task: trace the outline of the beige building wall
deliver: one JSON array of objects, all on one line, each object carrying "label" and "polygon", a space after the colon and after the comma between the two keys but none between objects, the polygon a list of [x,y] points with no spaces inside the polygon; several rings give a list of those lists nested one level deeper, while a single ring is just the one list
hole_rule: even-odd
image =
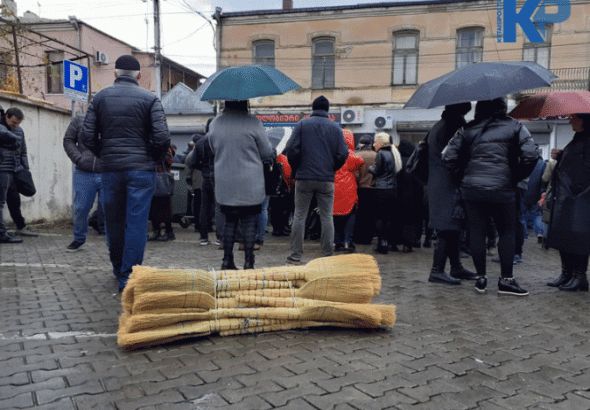
[{"label": "beige building wall", "polygon": [[[315,11],[294,11],[253,15],[237,13],[221,14],[221,43],[219,59],[221,67],[253,63],[253,42],[262,39],[275,40],[275,66],[301,85],[302,89],[284,96],[259,98],[251,102],[253,106],[268,106],[291,107],[309,104],[316,96],[323,95],[329,98],[334,106],[361,105],[401,107],[416,89],[416,85],[392,86],[392,38],[397,31],[410,30],[419,32],[418,85],[456,69],[456,30],[468,27],[480,27],[484,29],[483,61],[522,61],[524,34],[518,26],[516,43],[497,43],[497,1],[486,1],[451,3],[444,5],[411,5],[364,8],[319,8]],[[566,22],[553,25],[550,69],[590,67],[590,0],[571,0],[571,17]],[[311,90],[312,39],[321,36],[334,37],[336,52],[335,89]]]}]

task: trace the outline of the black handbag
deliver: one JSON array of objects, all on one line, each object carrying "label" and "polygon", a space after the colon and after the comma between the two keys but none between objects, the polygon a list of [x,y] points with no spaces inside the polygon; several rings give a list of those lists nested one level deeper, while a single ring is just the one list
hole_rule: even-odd
[{"label": "black handbag", "polygon": [[36,189],[33,181],[31,171],[25,168],[23,168],[16,172],[13,177],[17,192],[22,195],[29,197],[35,196]]},{"label": "black handbag", "polygon": [[428,181],[429,165],[429,150],[427,141],[428,135],[421,141],[407,161],[405,169],[406,173],[412,176],[418,180],[422,185],[426,185]]},{"label": "black handbag", "polygon": [[163,172],[156,172],[154,197],[169,197],[173,195],[174,189],[174,173],[166,171],[165,165],[166,164],[162,163]]},{"label": "black handbag", "polygon": [[288,192],[288,188],[286,183],[283,177],[283,170],[282,163],[272,160],[274,161],[267,161],[263,162],[263,166],[265,182],[265,191],[266,195],[271,196],[285,196]]}]

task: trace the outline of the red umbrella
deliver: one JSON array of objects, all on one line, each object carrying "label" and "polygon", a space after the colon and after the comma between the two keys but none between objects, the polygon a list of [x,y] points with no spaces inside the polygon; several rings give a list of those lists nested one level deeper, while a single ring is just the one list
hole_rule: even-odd
[{"label": "red umbrella", "polygon": [[576,91],[558,91],[536,94],[527,98],[522,101],[511,111],[509,115],[514,118],[521,119],[534,119],[552,117],[568,116],[573,114],[584,113],[590,113],[590,91],[584,91],[578,90]]}]

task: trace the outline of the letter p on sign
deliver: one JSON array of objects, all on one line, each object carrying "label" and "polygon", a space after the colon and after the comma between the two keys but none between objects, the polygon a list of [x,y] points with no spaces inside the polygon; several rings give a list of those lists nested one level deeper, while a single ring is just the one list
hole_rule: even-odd
[{"label": "letter p on sign", "polygon": [[83,76],[82,70],[80,67],[72,65],[70,69],[70,88],[76,88],[76,81],[78,81],[82,80]]}]

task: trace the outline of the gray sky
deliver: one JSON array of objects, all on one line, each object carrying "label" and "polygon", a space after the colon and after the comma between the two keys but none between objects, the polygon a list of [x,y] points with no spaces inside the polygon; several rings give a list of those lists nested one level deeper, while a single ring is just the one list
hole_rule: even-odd
[{"label": "gray sky", "polygon": [[[161,40],[162,52],[165,56],[186,66],[204,75],[211,75],[215,70],[215,53],[213,47],[213,28],[199,13],[209,19],[216,7],[221,7],[224,12],[282,9],[282,0],[160,0],[161,18]],[[79,19],[117,38],[142,50],[153,51],[154,38],[153,17],[153,0],[17,0],[19,17],[27,10],[35,13],[41,17],[53,19],[66,19],[70,16],[75,16]],[[294,8],[321,7],[374,3],[378,1],[346,0],[293,0]]]}]

